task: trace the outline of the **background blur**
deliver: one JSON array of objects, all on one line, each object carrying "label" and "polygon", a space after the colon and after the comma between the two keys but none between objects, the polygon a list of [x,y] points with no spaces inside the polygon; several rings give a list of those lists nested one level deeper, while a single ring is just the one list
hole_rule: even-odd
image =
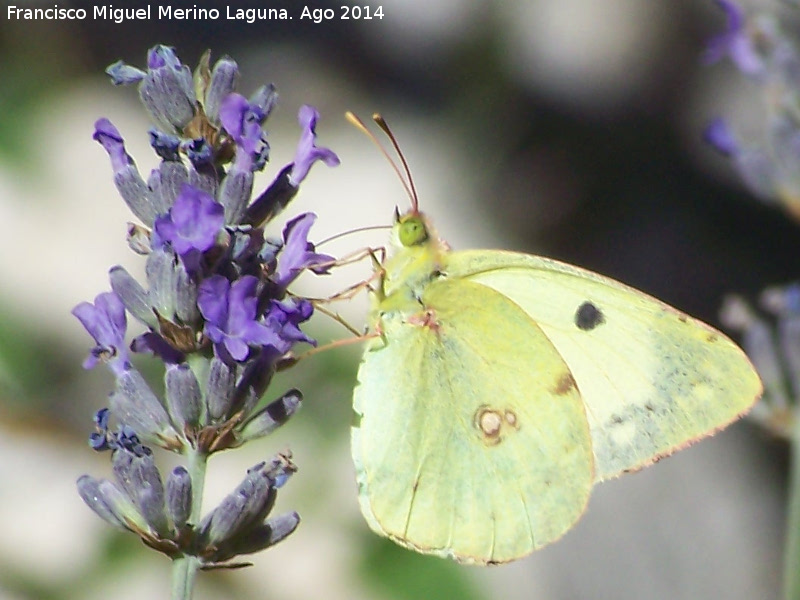
[{"label": "background blur", "polygon": [[[759,100],[730,65],[701,66],[704,41],[725,27],[724,14],[709,0],[528,0],[519,2],[390,0],[361,4],[383,8],[383,20],[339,21],[340,3],[312,0],[308,8],[334,8],[337,19],[319,24],[299,20],[301,2],[228,0],[230,8],[288,8],[294,21],[106,22],[22,22],[0,16],[0,527],[0,599],[165,598],[170,564],[129,535],[116,534],[84,506],[73,485],[79,475],[110,476],[109,456],[92,453],[86,443],[93,412],[104,405],[113,380],[101,368],[86,374],[79,366],[92,342],[68,310],[108,289],[107,270],[116,263],[141,274],[143,261],[127,250],[125,232],[130,215],[114,188],[106,154],[91,138],[95,119],[106,115],[119,127],[144,176],[157,162],[147,143],[147,122],[134,88],[113,88],[102,70],[117,59],[144,67],[147,49],[158,42],[171,45],[192,69],[204,49],[236,58],[242,73],[239,90],[246,95],[262,83],[275,82],[282,98],[270,122],[272,155],[259,190],[292,158],[298,131],[295,111],[305,102],[320,108],[319,142],[340,154],[340,168],[315,167],[285,217],[311,210],[321,215],[311,239],[362,226],[389,224],[395,206],[406,207],[409,199],[376,148],[342,118],[348,108],[366,119],[376,110],[388,119],[410,163],[422,205],[454,247],[503,247],[551,256],[618,278],[713,324],[723,295],[735,291],[753,298],[762,287],[796,278],[800,242],[795,225],[777,208],[761,205],[743,191],[731,166],[699,141],[704,123],[720,112],[746,123],[758,118]],[[289,446],[301,471],[280,494],[277,511],[299,510],[304,522],[292,538],[255,558],[250,570],[200,575],[197,598],[343,599],[632,598],[776,598],[780,577],[787,449],[746,421],[641,473],[596,487],[587,514],[562,541],[514,564],[485,570],[409,553],[373,535],[360,516],[348,446],[350,399],[360,350],[353,348],[317,356],[270,390],[273,397],[296,385],[306,394],[305,408],[275,436],[215,459],[210,464],[206,506],[212,506],[238,483],[247,467]],[[369,264],[321,281],[304,281],[310,294],[329,294],[365,277]],[[380,233],[349,236],[321,249],[338,255],[385,239]],[[319,315],[313,333],[323,342],[346,334]],[[363,327],[364,298],[341,310],[358,327]],[[91,8],[94,3],[60,1],[58,5]],[[198,8],[225,4],[195,0]]]}]

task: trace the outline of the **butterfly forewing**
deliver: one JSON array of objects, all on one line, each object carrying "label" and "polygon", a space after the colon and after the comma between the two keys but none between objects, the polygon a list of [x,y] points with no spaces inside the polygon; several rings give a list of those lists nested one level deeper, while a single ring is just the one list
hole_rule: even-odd
[{"label": "butterfly forewing", "polygon": [[500,251],[466,251],[447,254],[445,272],[452,279],[465,279],[492,288],[520,307],[542,330],[571,371],[584,402],[591,429],[597,481],[603,480],[644,466],[722,428],[748,410],[761,394],[761,381],[746,356],[733,342],[716,330],[643,293],[608,278],[560,262],[529,255]]}]

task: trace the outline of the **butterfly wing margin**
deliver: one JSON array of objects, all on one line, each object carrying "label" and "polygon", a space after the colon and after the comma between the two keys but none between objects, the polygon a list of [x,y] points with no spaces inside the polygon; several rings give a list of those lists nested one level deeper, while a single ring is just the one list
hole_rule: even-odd
[{"label": "butterfly wing margin", "polygon": [[720,332],[654,298],[607,277],[560,262],[526,254],[501,251],[464,251],[449,254],[445,270],[447,277],[463,278],[491,287],[516,303],[539,325],[569,366],[585,403],[592,433],[596,481],[601,481],[647,465],[722,428],[747,412],[763,391],[759,377],[741,349]]},{"label": "butterfly wing margin", "polygon": [[375,339],[365,353],[354,394],[354,409],[360,422],[352,429],[352,447],[359,485],[362,512],[374,530],[416,550],[480,564],[511,561],[557,539],[576,522],[585,509],[594,477],[588,424],[582,402],[566,365],[535,323],[513,303],[486,286],[455,280],[431,283],[423,294],[425,324],[410,324],[406,318],[384,318],[384,339]]}]

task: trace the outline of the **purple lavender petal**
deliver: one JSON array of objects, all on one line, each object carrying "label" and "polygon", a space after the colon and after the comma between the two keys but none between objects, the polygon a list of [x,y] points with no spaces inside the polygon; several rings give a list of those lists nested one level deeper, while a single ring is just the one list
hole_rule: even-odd
[{"label": "purple lavender petal", "polygon": [[222,103],[219,114],[220,122],[236,144],[237,148],[235,165],[240,170],[246,171],[257,170],[258,165],[263,166],[268,150],[261,125],[266,117],[263,111],[257,104],[252,104],[239,94],[233,93],[228,95]]},{"label": "purple lavender petal", "polygon": [[151,226],[155,216],[151,202],[150,193],[146,184],[140,175],[133,160],[126,152],[123,139],[114,125],[106,117],[96,121],[93,138],[101,144],[109,155],[114,173],[114,182],[123,199],[128,205],[132,212],[146,225]]},{"label": "purple lavender petal", "polygon": [[298,120],[302,129],[301,137],[296,150],[292,169],[289,175],[289,181],[295,187],[299,186],[307,175],[311,167],[316,161],[320,160],[330,167],[339,165],[340,161],[337,155],[328,148],[320,148],[315,145],[316,139],[315,129],[319,114],[315,108],[305,104],[299,109]]},{"label": "purple lavender petal", "polygon": [[744,10],[731,0],[715,0],[716,4],[725,11],[728,21],[725,31],[709,40],[703,59],[706,64],[711,64],[717,62],[728,55],[737,67],[744,73],[750,75],[758,75],[764,71],[764,62],[758,54],[747,32]]},{"label": "purple lavender petal", "polygon": [[252,276],[245,276],[230,284],[223,276],[213,276],[202,283],[199,290],[198,305],[203,316],[206,320],[204,332],[214,344],[216,355],[221,358],[227,355],[237,361],[243,361],[248,357],[250,346],[271,346],[283,349],[286,345],[277,328],[259,322],[257,312],[258,300],[257,296],[258,280]]},{"label": "purple lavender petal", "polygon": [[278,333],[283,344],[275,347],[283,353],[287,352],[294,343],[303,342],[316,346],[316,342],[300,330],[299,324],[309,319],[313,312],[313,305],[305,300],[292,300],[284,304],[273,299],[265,319],[268,326]]},{"label": "purple lavender petal", "polygon": [[187,254],[193,250],[204,252],[214,245],[217,235],[224,224],[224,208],[208,194],[188,184],[184,184],[168,215],[160,217],[155,221],[155,231],[160,240],[169,242],[176,253],[182,256]]},{"label": "purple lavender petal", "polygon": [[284,242],[284,247],[279,256],[278,265],[273,278],[278,287],[284,290],[295,280],[304,269],[309,268],[320,274],[327,273],[331,263],[336,259],[332,256],[315,253],[313,245],[307,239],[309,232],[317,217],[314,213],[305,213],[289,221],[286,225],[283,232]]},{"label": "purple lavender petal", "polygon": [[111,160],[112,168],[115,173],[120,172],[133,162],[132,158],[127,153],[124,146],[124,140],[116,127],[106,118],[101,118],[94,123],[95,131],[93,135],[93,139],[101,144],[108,154]]},{"label": "purple lavender petal", "polygon": [[719,117],[717,117],[708,124],[703,133],[703,139],[723,155],[730,156],[739,152],[739,145],[733,133],[725,120]]},{"label": "purple lavender petal", "polygon": [[218,325],[227,320],[227,296],[230,286],[229,281],[224,277],[220,275],[215,275],[201,282],[198,291],[198,306],[202,315],[208,323]]},{"label": "purple lavender petal", "polygon": [[93,368],[102,359],[106,360],[113,373],[118,376],[128,368],[129,364],[128,352],[124,342],[127,324],[124,305],[117,295],[113,292],[106,292],[97,296],[93,305],[87,302],[80,303],[73,309],[72,314],[79,319],[87,331],[94,339],[97,345],[83,363],[85,369]]}]

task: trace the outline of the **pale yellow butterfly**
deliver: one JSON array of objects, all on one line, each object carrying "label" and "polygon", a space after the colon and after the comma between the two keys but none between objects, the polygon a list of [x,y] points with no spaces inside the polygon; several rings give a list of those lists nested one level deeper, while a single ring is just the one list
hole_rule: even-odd
[{"label": "pale yellow butterfly", "polygon": [[368,341],[353,397],[357,421],[352,430],[352,451],[357,473],[361,509],[372,529],[408,548],[469,563],[490,564],[515,560],[562,537],[583,515],[593,484],[643,467],[721,429],[745,413],[762,393],[761,381],[745,354],[725,335],[650,296],[602,275],[543,257],[499,250],[451,251],[418,208],[411,182],[412,209],[397,217],[391,236],[392,255],[383,263],[370,317],[370,330],[379,335]]}]

